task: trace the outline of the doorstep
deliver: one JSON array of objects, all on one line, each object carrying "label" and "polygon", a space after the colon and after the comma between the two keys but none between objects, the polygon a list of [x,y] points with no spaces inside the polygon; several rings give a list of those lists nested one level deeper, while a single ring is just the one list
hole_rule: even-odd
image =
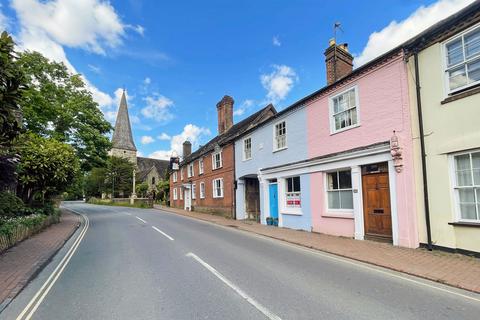
[{"label": "doorstep", "polygon": [[378,266],[456,287],[474,292],[480,293],[480,259],[441,251],[429,251],[425,249],[413,249],[393,246],[387,243],[382,243],[366,240],[355,240],[350,238],[340,237],[317,233],[263,225],[252,221],[245,222],[240,220],[228,219],[220,216],[155,205],[154,208],[221,225],[235,228],[314,249]]}]

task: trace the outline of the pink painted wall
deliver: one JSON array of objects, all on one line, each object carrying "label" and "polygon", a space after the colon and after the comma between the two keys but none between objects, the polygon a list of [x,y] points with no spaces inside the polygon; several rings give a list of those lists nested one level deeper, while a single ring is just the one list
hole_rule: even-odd
[{"label": "pink painted wall", "polygon": [[[309,158],[347,150],[380,142],[389,141],[395,129],[403,152],[403,171],[396,174],[397,201],[399,228],[399,242],[400,246],[414,247],[418,246],[418,237],[415,213],[415,201],[413,163],[413,151],[406,66],[400,55],[378,67],[352,79],[347,83],[324,94],[318,99],[307,106],[308,154]],[[329,98],[355,85],[356,84],[359,96],[359,112],[360,126],[355,128],[331,135],[329,117]],[[312,197],[312,222],[314,230],[327,233],[353,236],[353,219],[342,219],[327,217],[325,201],[316,197]],[[323,178],[320,174],[311,179],[312,191],[323,196],[324,192],[316,192],[315,190],[323,190]]]}]

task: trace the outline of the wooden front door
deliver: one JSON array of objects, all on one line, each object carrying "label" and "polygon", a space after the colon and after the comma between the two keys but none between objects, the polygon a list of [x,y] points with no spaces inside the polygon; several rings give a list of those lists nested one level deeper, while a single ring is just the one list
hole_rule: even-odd
[{"label": "wooden front door", "polygon": [[379,173],[373,173],[367,174],[362,176],[364,214],[365,236],[368,238],[391,240],[392,238],[392,230],[391,213],[390,198],[389,181],[388,172],[383,172]]},{"label": "wooden front door", "polygon": [[247,219],[252,219],[259,220],[260,206],[259,182],[258,179],[250,178],[245,178],[245,197],[246,207]]}]

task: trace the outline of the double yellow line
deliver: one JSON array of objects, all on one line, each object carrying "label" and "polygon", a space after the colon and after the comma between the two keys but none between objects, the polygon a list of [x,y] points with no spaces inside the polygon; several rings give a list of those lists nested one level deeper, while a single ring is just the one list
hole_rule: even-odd
[{"label": "double yellow line", "polygon": [[47,295],[50,290],[58,279],[74,254],[79,246],[87,231],[89,227],[89,220],[87,216],[81,213],[71,209],[68,209],[82,216],[84,220],[84,225],[82,230],[72,246],[42,286],[28,304],[19,315],[15,320],[29,320]]}]

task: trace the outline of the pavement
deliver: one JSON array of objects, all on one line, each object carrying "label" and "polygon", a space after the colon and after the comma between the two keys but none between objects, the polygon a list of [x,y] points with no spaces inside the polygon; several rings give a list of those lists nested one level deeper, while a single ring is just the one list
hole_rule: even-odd
[{"label": "pavement", "polygon": [[155,205],[156,209],[165,210],[174,213],[218,224],[224,226],[233,227],[265,236],[356,260],[434,281],[474,292],[480,293],[480,259],[463,255],[437,251],[429,251],[425,249],[414,249],[395,247],[390,244],[365,240],[361,241],[348,238],[277,227],[263,225],[255,222],[234,220],[215,215],[189,211]]},{"label": "pavement", "polygon": [[0,319],[221,319],[469,319],[477,319],[480,311],[480,294],[455,288],[348,259],[229,227],[214,224],[161,210],[93,205],[75,202],[63,205],[84,215],[85,221],[52,261],[9,305],[0,315]]},{"label": "pavement", "polygon": [[50,226],[41,232],[21,242],[15,246],[7,250],[0,255],[0,311],[5,308],[8,304],[39,271],[44,266],[48,263],[50,259],[64,244],[80,224],[80,217],[67,211],[62,211],[61,219],[59,223]]}]

